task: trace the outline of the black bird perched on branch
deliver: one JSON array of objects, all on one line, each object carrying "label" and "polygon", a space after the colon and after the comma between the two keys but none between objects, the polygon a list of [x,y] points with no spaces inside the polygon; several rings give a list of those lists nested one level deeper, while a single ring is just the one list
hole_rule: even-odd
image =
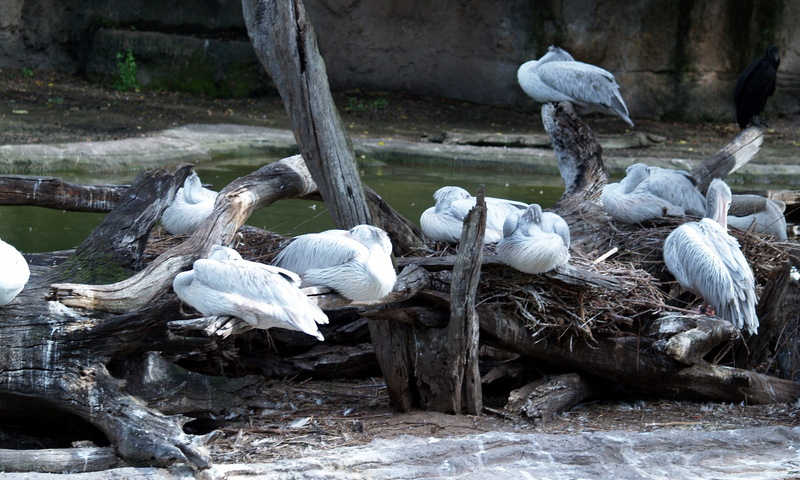
[{"label": "black bird perched on branch", "polygon": [[776,75],[780,60],[778,47],[770,45],[764,55],[750,64],[738,79],[735,90],[735,97],[736,117],[740,128],[744,129],[752,121],[759,121],[756,116],[764,110],[767,99],[774,94],[776,86]]}]

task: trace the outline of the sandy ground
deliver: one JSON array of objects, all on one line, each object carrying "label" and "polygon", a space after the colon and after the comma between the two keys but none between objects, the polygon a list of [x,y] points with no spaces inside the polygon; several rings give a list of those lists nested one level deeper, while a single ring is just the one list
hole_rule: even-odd
[{"label": "sandy ground", "polygon": [[[456,416],[422,412],[399,414],[391,408],[380,377],[355,381],[327,382],[272,382],[265,395],[274,407],[255,411],[239,419],[214,425],[218,429],[209,446],[215,463],[261,462],[306,456],[308,452],[365,444],[377,438],[392,439],[408,434],[420,437],[445,437],[497,432],[568,434],[603,431],[651,432],[658,431],[696,432],[759,427],[791,427],[800,425],[798,405],[749,406],[700,403],[638,398],[585,403],[545,423],[488,413],[478,417]],[[219,100],[165,92],[122,93],[66,75],[35,72],[33,77],[4,70],[0,75],[0,144],[49,143],[106,140],[145,136],[162,129],[192,123],[234,123],[285,128],[290,125],[278,97]],[[445,131],[522,133],[542,132],[541,123],[535,111],[500,109],[458,102],[346,91],[335,95],[349,135],[420,140]],[[667,137],[664,143],[649,150],[648,155],[703,157],[724,145],[738,131],[733,123],[692,125],[666,122],[638,121],[636,128]],[[793,162],[800,145],[800,121],[796,118],[771,119],[763,162]],[[624,133],[626,125],[615,118],[592,118],[591,125],[599,133]]]}]

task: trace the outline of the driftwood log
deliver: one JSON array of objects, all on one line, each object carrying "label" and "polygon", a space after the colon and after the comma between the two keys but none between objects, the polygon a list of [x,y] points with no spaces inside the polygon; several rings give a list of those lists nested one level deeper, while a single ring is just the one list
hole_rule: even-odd
[{"label": "driftwood log", "polygon": [[[259,376],[222,380],[176,368],[170,360],[216,348],[217,337],[183,335],[169,325],[181,315],[169,285],[173,276],[214,243],[231,243],[248,213],[282,198],[306,198],[317,190],[300,156],[294,156],[265,167],[232,183],[222,191],[211,219],[198,232],[155,258],[140,272],[120,282],[103,285],[57,283],[74,275],[74,264],[54,269],[34,265],[32,281],[17,301],[3,308],[0,336],[5,352],[0,373],[4,397],[29,398],[81,417],[104,432],[118,453],[129,463],[164,465],[183,461],[201,468],[207,464],[197,439],[182,432],[183,412],[215,412],[234,404],[258,406]],[[539,361],[542,369],[552,365],[636,389],[691,398],[759,403],[793,401],[800,393],[797,383],[746,370],[709,363],[706,353],[732,340],[728,324],[702,319],[672,330],[631,336],[598,335],[568,339],[534,335],[521,319],[482,303],[473,310],[480,326],[480,342]],[[457,386],[437,366],[452,360],[447,332],[454,327],[451,291],[440,286],[452,282],[453,259],[408,258],[399,264],[420,264],[405,271],[392,297],[383,302],[353,306],[327,291],[311,292],[325,308],[359,320],[366,316],[374,337],[374,325],[405,330],[377,349],[351,350],[361,363],[377,355],[395,406],[403,410],[422,406],[456,412],[481,409],[474,379]],[[187,166],[164,172],[149,172],[136,181],[102,225],[77,251],[95,251],[91,244],[104,244],[104,253],[118,250],[141,252],[140,236],[151,229],[156,217],[188,172]],[[625,289],[626,279],[575,262],[560,271],[540,276],[552,285],[567,285],[579,292],[574,308],[581,309],[583,296]],[[567,195],[561,202],[570,221],[607,228],[608,220],[587,215],[597,211],[591,203],[577,204]],[[473,248],[466,266],[482,265],[464,278],[489,278],[503,271],[490,257],[480,263]],[[594,198],[598,189],[586,181],[587,188],[573,188],[574,195]],[[575,237],[585,245],[598,244],[598,230]],[[459,304],[467,305],[473,295],[467,282],[457,281],[465,289]],[[315,374],[298,355],[297,366],[308,375]],[[133,269],[137,262],[126,257],[111,257]],[[113,226],[137,224],[135,235],[121,234],[130,230]],[[319,360],[335,346],[309,355]],[[457,390],[465,394],[459,404],[451,395]],[[555,116],[572,114],[567,109],[553,111]],[[481,236],[468,228],[465,239]],[[154,379],[135,372],[158,372]],[[181,392],[168,398],[156,392]],[[576,400],[561,388],[558,394]],[[139,203],[138,197],[156,199]]]},{"label": "driftwood log", "polygon": [[[379,201],[368,202],[383,208],[378,216],[370,214],[348,145],[330,98],[310,24],[299,1],[271,2],[243,0],[246,21],[259,57],[280,85],[303,155],[284,159],[234,181],[220,192],[211,217],[192,235],[145,263],[145,246],[156,220],[188,173],[188,166],[144,173],[128,188],[110,187],[102,202],[90,202],[85,195],[98,195],[97,189],[17,178],[6,180],[19,185],[5,202],[25,202],[62,208],[102,209],[115,206],[97,230],[67,259],[31,255],[33,276],[24,292],[1,312],[0,333],[0,407],[26,401],[76,415],[103,432],[118,455],[130,464],[208,466],[201,438],[184,433],[185,412],[218,412],[236,405],[257,406],[261,377],[217,378],[176,365],[187,358],[208,358],[227,341],[207,328],[216,321],[185,321],[170,285],[176,274],[217,244],[234,245],[249,214],[280,199],[323,196],[341,227],[378,218],[393,238],[398,255],[412,254],[419,231]],[[534,360],[540,370],[573,370],[584,376],[659,394],[723,401],[792,402],[800,395],[799,383],[753,371],[755,366],[774,353],[775,337],[795,321],[780,305],[797,301],[796,292],[786,286],[789,263],[797,264],[797,253],[777,255],[787,261],[759,276],[766,279],[758,312],[764,327],[760,336],[739,340],[725,323],[682,315],[683,303],[634,302],[630,292],[646,283],[666,299],[659,270],[658,229],[650,231],[653,250],[637,258],[620,240],[633,232],[613,223],[599,205],[599,193],[608,180],[597,138],[567,104],[544,105],[542,115],[565,181],[565,194],[553,208],[568,220],[573,234],[573,259],[570,265],[547,275],[514,277],[479,248],[485,213],[480,203],[466,224],[458,255],[448,260],[409,258],[393,293],[382,302],[350,304],[331,292],[316,290],[307,292],[341,321],[320,348],[292,333],[275,332],[275,337],[307,350],[272,371],[315,374],[313,363],[328,365],[326,376],[348,361],[380,364],[393,402],[401,410],[422,407],[457,413],[480,413],[481,407],[478,343]],[[752,126],[695,172],[701,184],[708,176],[724,176],[755,155],[764,133]],[[549,415],[592,392],[582,380],[550,389],[566,400],[539,398],[531,409]],[[629,257],[614,270],[600,268],[613,260],[600,258],[613,250]],[[361,344],[343,349],[334,344],[338,336],[363,337]],[[713,363],[733,344],[734,366]],[[678,312],[677,327],[666,328],[665,309]],[[517,302],[515,309],[500,308],[505,291]],[[549,297],[559,289],[569,300]],[[367,345],[366,331],[370,331],[374,348]],[[553,306],[549,311],[524,302]],[[601,312],[588,313],[599,303]],[[329,168],[340,172],[326,177]]]}]

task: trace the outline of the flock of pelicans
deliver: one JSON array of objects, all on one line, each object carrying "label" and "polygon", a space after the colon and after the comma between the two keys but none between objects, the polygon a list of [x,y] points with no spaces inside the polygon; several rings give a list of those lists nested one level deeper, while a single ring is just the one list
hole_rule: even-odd
[{"label": "flock of pelicans", "polygon": [[[191,270],[177,274],[172,287],[179,298],[205,316],[234,317],[255,328],[281,327],[296,330],[323,340],[318,325],[328,323],[327,315],[299,289],[312,285],[328,287],[354,302],[378,301],[392,291],[397,278],[391,257],[392,245],[385,231],[369,225],[359,225],[349,230],[333,230],[298,236],[279,252],[271,266],[243,259],[234,249],[215,245],[206,257],[195,261]],[[701,313],[712,307],[720,317],[753,334],[757,333],[755,279],[736,239],[727,233],[727,225],[758,231],[786,240],[786,226],[781,203],[757,196],[733,196],[724,181],[715,178],[703,196],[688,172],[635,164],[628,167],[624,180],[604,187],[601,199],[606,212],[619,222],[638,223],[664,216],[694,216],[703,218],[678,226],[667,238],[663,247],[665,264],[681,286],[703,298]],[[557,214],[543,211],[539,205],[488,197],[484,244],[496,244],[498,260],[520,271],[532,274],[545,273],[568,263],[571,234],[567,222]],[[613,75],[599,67],[575,61],[569,53],[552,46],[542,58],[522,64],[518,71],[518,81],[524,92],[540,103],[569,101],[583,111],[597,111],[616,115],[633,126]],[[430,241],[458,243],[465,218],[477,199],[458,186],[444,186],[434,193],[435,205],[425,211],[419,221],[423,232]],[[160,220],[170,234],[193,233],[212,212],[218,193],[205,188],[196,173],[189,175]],[[752,63],[740,78],[736,88],[737,121],[744,129],[763,109],[767,99],[775,90],[775,74],[779,61],[777,47],[770,47],[764,57]],[[0,307],[12,301],[29,279],[29,269],[24,257],[13,247],[0,240]]]}]

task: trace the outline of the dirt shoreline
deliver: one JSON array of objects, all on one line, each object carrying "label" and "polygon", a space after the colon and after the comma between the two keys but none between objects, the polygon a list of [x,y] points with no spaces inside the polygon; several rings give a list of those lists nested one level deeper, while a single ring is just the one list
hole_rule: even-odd
[{"label": "dirt shoreline", "polygon": [[[216,99],[173,92],[118,92],[109,87],[89,83],[78,77],[60,73],[34,72],[32,76],[7,70],[0,74],[0,145],[45,144],[72,142],[91,142],[150,136],[162,130],[189,124],[240,124],[290,130],[291,126],[279,96],[239,99]],[[352,138],[427,141],[446,132],[525,134],[544,133],[537,109],[512,109],[484,106],[451,100],[412,97],[398,94],[351,91],[333,94],[347,132]],[[614,155],[657,158],[702,159],[727,144],[739,131],[735,123],[686,123],[635,119],[635,130],[665,137],[665,142],[649,148],[615,150]],[[800,148],[800,115],[791,117],[771,119],[762,151],[752,162],[763,164],[796,164]],[[617,118],[595,115],[587,120],[597,134],[620,134],[628,131],[627,125]]]}]

